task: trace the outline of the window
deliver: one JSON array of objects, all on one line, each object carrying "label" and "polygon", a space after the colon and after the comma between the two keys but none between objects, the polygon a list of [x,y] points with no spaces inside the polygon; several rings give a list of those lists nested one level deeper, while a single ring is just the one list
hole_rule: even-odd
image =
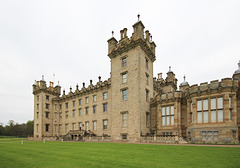
[{"label": "window", "polygon": [[57,112],[54,113],[54,117],[56,120],[57,116]]},{"label": "window", "polygon": [[198,100],[197,103],[197,122],[200,123],[204,123],[202,122],[207,123],[208,121],[208,99],[203,99],[205,100]]},{"label": "window", "polygon": [[83,104],[82,103],[82,99],[79,99],[79,105]]},{"label": "window", "polygon": [[75,117],[75,112],[76,110],[74,108],[73,113],[73,117]]},{"label": "window", "polygon": [[229,97],[229,120],[232,121],[232,99],[233,98]]},{"label": "window", "polygon": [[49,109],[49,104],[46,104],[46,109]]},{"label": "window", "polygon": [[45,114],[46,118],[49,118],[49,112],[46,112]]},{"label": "window", "polygon": [[122,126],[125,127],[127,126],[127,112],[123,112],[125,113],[122,113]]},{"label": "window", "polygon": [[219,133],[218,131],[213,131],[213,139],[214,141],[218,141],[218,137]]},{"label": "window", "polygon": [[39,104],[37,104],[37,111],[39,108]]},{"label": "window", "polygon": [[66,111],[66,115],[65,115],[67,119],[68,117],[68,111]]},{"label": "window", "polygon": [[85,103],[88,104],[89,100],[89,97],[86,97],[85,99]]},{"label": "window", "polygon": [[65,131],[67,134],[68,130],[68,124],[65,124]]},{"label": "window", "polygon": [[57,104],[55,104],[54,107],[55,110],[57,110]]},{"label": "window", "polygon": [[107,128],[107,120],[103,120],[103,129],[106,130]]},{"label": "window", "polygon": [[72,129],[75,130],[76,128],[76,124],[74,122],[72,125]]},{"label": "window", "polygon": [[93,114],[96,114],[96,106],[93,106]]},{"label": "window", "polygon": [[218,122],[223,122],[223,98],[221,97],[222,98],[217,98],[217,104],[218,118]]},{"label": "window", "polygon": [[49,124],[45,124],[45,131],[48,132],[49,130]]},{"label": "window", "polygon": [[73,101],[73,107],[75,107],[75,101]]},{"label": "window", "polygon": [[79,130],[82,130],[82,122],[79,122]]},{"label": "window", "polygon": [[87,107],[85,108],[86,114],[87,116],[88,114],[89,107]]},{"label": "window", "polygon": [[97,121],[93,121],[93,130],[96,130],[96,127]]},{"label": "window", "polygon": [[149,76],[150,75],[146,74],[146,85],[149,85]]},{"label": "window", "polygon": [[203,122],[206,123],[208,122],[208,100],[203,100]]},{"label": "window", "polygon": [[37,97],[37,101],[39,101],[39,94]]},{"label": "window", "polygon": [[65,103],[66,109],[68,108],[68,103]]},{"label": "window", "polygon": [[162,126],[169,125],[174,125],[174,106],[165,106],[167,107],[162,107]]},{"label": "window", "polygon": [[57,133],[57,125],[56,124],[54,125],[55,129],[55,133]]},{"label": "window", "polygon": [[97,96],[95,94],[93,97],[93,102],[96,102]]},{"label": "window", "polygon": [[62,133],[62,124],[59,124],[59,133]]},{"label": "window", "polygon": [[127,139],[127,134],[122,134],[122,139],[125,140]]},{"label": "window", "polygon": [[206,141],[206,131],[202,131],[202,140],[205,141]]},{"label": "window", "polygon": [[46,100],[49,100],[49,97],[50,96],[46,95]]},{"label": "window", "polygon": [[163,136],[172,136],[172,132],[162,132]]},{"label": "window", "polygon": [[148,69],[148,61],[149,63],[148,59],[145,59],[146,69]]},{"label": "window", "polygon": [[232,130],[232,135],[233,139],[236,139],[236,130]]},{"label": "window", "polygon": [[62,105],[60,103],[59,107],[60,111],[62,109]]},{"label": "window", "polygon": [[80,107],[79,112],[79,116],[83,115],[82,114],[82,109]]},{"label": "window", "polygon": [[37,112],[37,118],[39,118],[39,112]]},{"label": "window", "polygon": [[149,92],[150,91],[146,90],[146,99],[147,103],[149,100]]},{"label": "window", "polygon": [[122,82],[125,83],[127,82],[127,73],[126,72],[122,74]]},{"label": "window", "polygon": [[37,130],[37,132],[38,134],[39,124],[36,124]]},{"label": "window", "polygon": [[190,108],[190,120],[192,124],[193,122],[193,105],[191,101]]},{"label": "window", "polygon": [[107,112],[107,103],[104,103],[103,106],[103,112]]},{"label": "window", "polygon": [[122,98],[123,100],[127,100],[127,89],[123,89],[122,92]]},{"label": "window", "polygon": [[219,98],[212,98],[211,101],[211,122],[222,122],[223,120],[223,98],[221,97],[217,97]]},{"label": "window", "polygon": [[123,58],[122,59],[122,67],[126,67],[127,63],[126,61],[126,57],[125,57]]},{"label": "window", "polygon": [[59,117],[61,120],[62,116],[62,112],[59,113]]},{"label": "window", "polygon": [[107,98],[107,92],[104,92],[103,95],[103,99],[106,100]]},{"label": "window", "polygon": [[150,116],[148,111],[146,114],[146,127],[149,127],[149,120]]},{"label": "window", "polygon": [[89,127],[89,122],[87,122],[89,121],[85,122],[85,129],[87,132],[89,128],[88,125]]}]

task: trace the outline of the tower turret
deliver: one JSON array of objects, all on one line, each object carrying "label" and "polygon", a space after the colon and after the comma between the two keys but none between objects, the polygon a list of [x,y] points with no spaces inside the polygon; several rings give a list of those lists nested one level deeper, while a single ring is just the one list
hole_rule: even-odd
[{"label": "tower turret", "polygon": [[112,30],[112,38],[111,38],[107,41],[108,43],[108,53],[110,53],[115,49],[116,49],[118,41],[113,37],[114,33]]}]

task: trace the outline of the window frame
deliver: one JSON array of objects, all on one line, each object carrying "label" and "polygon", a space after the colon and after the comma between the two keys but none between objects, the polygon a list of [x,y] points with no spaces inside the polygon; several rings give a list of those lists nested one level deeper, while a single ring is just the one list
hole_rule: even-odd
[{"label": "window frame", "polygon": [[[175,108],[174,104],[169,104],[171,105],[166,105],[161,107],[161,111],[162,115],[161,113],[162,121],[162,126],[174,126],[175,124],[174,117],[175,119]],[[172,112],[173,110],[173,114]]]},{"label": "window frame", "polygon": [[122,67],[126,67],[127,65],[127,57],[122,57],[121,59]]},{"label": "window frame", "polygon": [[108,103],[103,103],[103,112],[107,112],[107,108],[108,110],[107,105]]},{"label": "window frame", "polygon": [[126,101],[127,99],[127,89],[125,88],[126,89],[122,89],[122,100]]},{"label": "window frame", "polygon": [[[103,121],[103,130],[107,130],[108,125],[108,121],[109,120],[105,119]],[[106,124],[106,125],[105,126],[105,124]]]},{"label": "window frame", "polygon": [[107,92],[104,92],[103,95],[103,100],[107,100],[108,96]]}]

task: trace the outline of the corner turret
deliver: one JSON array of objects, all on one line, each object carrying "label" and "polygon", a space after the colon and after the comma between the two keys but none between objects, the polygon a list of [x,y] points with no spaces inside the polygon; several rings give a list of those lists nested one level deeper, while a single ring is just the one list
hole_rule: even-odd
[{"label": "corner turret", "polygon": [[239,60],[238,67],[238,68],[234,73],[232,78],[236,80],[239,80],[240,82],[240,62]]}]

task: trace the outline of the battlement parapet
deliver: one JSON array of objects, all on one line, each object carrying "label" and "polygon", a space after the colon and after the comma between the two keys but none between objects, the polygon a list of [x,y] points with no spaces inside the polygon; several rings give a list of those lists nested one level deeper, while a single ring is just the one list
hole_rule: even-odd
[{"label": "battlement parapet", "polygon": [[61,94],[61,86],[58,85],[54,87],[54,83],[50,81],[49,86],[50,87],[47,87],[46,82],[47,81],[41,80],[40,81],[36,81],[35,84],[31,85],[33,86],[33,93],[34,95],[40,93],[40,92],[44,92],[50,94],[58,96]]},{"label": "battlement parapet", "polygon": [[92,80],[90,80],[90,85],[87,87],[85,87],[85,83],[83,83],[83,85],[81,89],[79,91],[78,86],[77,84],[76,89],[73,93],[71,88],[70,87],[70,92],[67,94],[66,95],[64,90],[63,92],[63,94],[59,99],[59,100],[72,99],[70,98],[77,97],[83,95],[88,94],[92,92],[99,91],[97,90],[107,88],[111,86],[111,80],[109,77],[108,80],[102,81],[100,80],[101,78],[99,77],[99,83],[98,81],[96,85],[94,85],[92,84]]},{"label": "battlement parapet", "polygon": [[154,42],[152,41],[152,37],[148,30],[146,31],[145,32],[145,37],[144,34],[144,28],[145,28],[141,21],[139,21],[133,25],[134,32],[133,32],[131,38],[130,36],[130,40],[127,35],[127,30],[125,27],[124,29],[120,31],[121,37],[122,38],[118,41],[113,37],[108,40],[108,55],[111,60],[113,58],[136,47],[139,46],[144,50],[151,60],[153,63],[156,59],[155,54],[155,50],[156,46]]},{"label": "battlement parapet", "polygon": [[220,80],[222,81],[215,80],[210,82],[211,83],[206,82],[202,83],[199,85],[196,84],[189,87],[189,94],[193,94],[196,93],[200,94],[202,92],[206,92],[210,93],[214,91],[216,91],[220,92],[226,89],[230,89],[229,88],[233,89],[237,89],[239,86],[239,84],[237,80],[230,78],[224,78]]},{"label": "battlement parapet", "polygon": [[176,92],[171,92],[162,94],[158,94],[158,95],[154,97],[156,98],[151,99],[151,104],[155,104],[157,102],[176,102],[174,101],[179,100],[183,97],[183,93],[180,91],[174,91]]}]

